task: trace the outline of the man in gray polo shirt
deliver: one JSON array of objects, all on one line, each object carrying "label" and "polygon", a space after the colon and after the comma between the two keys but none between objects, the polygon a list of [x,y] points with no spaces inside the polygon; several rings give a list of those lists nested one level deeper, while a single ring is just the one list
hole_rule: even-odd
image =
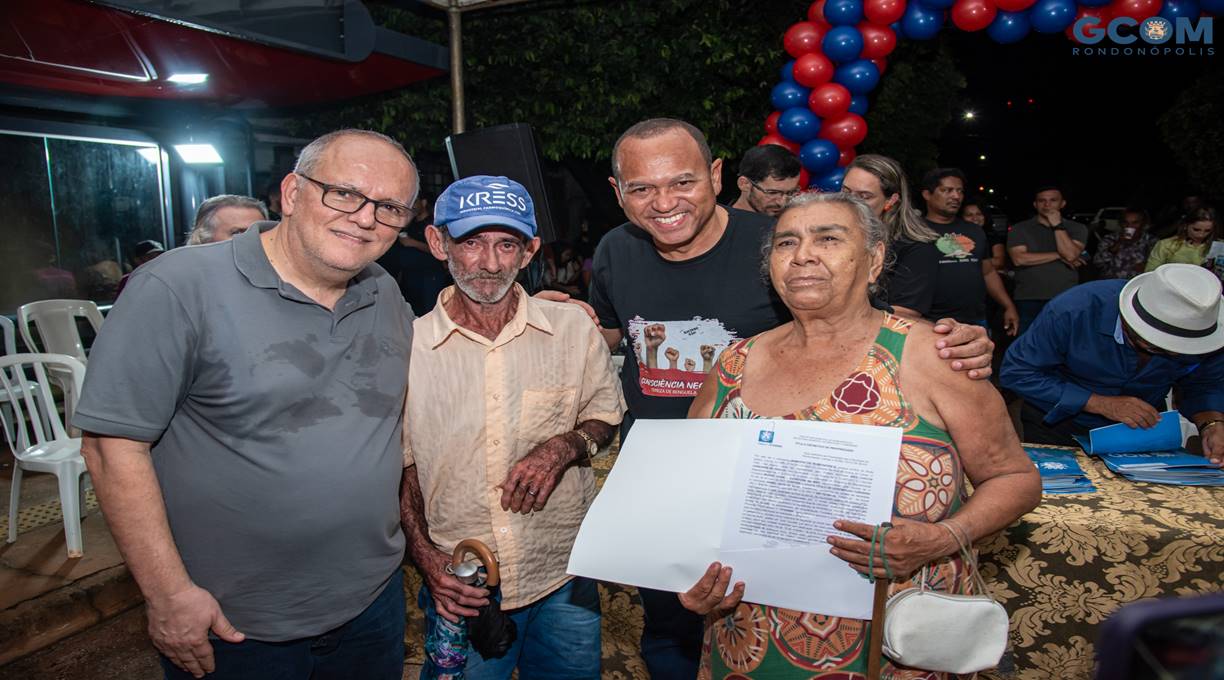
[{"label": "man in gray polo shirt", "polygon": [[404,607],[399,568],[405,548],[397,502],[402,469],[401,426],[413,316],[392,279],[372,262],[386,251],[410,216],[419,176],[403,147],[378,133],[349,130],[325,135],[304,149],[295,169],[281,184],[284,217],[280,223],[263,223],[228,242],[171,251],[134,274],[97,338],[74,424],[85,431],[83,453],[112,533],[148,603],[149,630],[169,679],[212,673],[218,678],[401,678]]},{"label": "man in gray polo shirt", "polygon": [[1033,218],[1014,224],[1009,231],[1007,242],[1008,252],[1015,266],[1015,287],[1013,296],[1018,312],[1020,334],[1025,331],[1049,301],[1079,283],[1078,268],[1084,264],[1082,257],[1089,230],[1085,225],[1062,217],[1061,211],[1067,205],[1059,188],[1052,186],[1044,186],[1037,189],[1033,205],[1037,213]]}]

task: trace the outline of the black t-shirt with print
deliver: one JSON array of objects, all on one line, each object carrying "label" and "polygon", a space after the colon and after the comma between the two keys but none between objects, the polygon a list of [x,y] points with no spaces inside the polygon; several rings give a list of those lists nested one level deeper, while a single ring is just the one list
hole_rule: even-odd
[{"label": "black t-shirt with print", "polygon": [[791,318],[788,312],[761,274],[761,247],[771,228],[772,218],[727,207],[729,221],[724,235],[710,251],[692,259],[675,262],[663,259],[656,250],[648,233],[629,222],[612,230],[600,241],[594,256],[590,300],[604,328],[620,328],[631,347],[621,375],[629,413],[635,418],[684,418],[692,400],[717,356],[731,343],[775,327]]},{"label": "black t-shirt with print", "polygon": [[962,323],[976,324],[984,321],[986,290],[982,270],[982,261],[989,258],[989,244],[985,231],[979,226],[959,219],[946,225],[927,221],[928,226],[940,236],[931,244],[900,241],[893,246],[896,259],[888,278],[886,294],[890,304],[912,309],[931,321],[950,317]]}]

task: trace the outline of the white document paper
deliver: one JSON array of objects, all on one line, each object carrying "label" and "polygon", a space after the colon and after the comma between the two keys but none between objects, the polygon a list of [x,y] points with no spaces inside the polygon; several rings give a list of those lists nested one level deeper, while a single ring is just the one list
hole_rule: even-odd
[{"label": "white document paper", "polygon": [[807,421],[710,419],[702,420],[637,420],[599,496],[586,516],[570,557],[569,573],[602,580],[676,592],[688,590],[714,560],[733,567],[733,580],[746,582],[745,601],[816,613],[865,619],[870,617],[874,587],[829,552],[828,536],[835,518],[876,524],[890,519],[901,436],[899,429]]}]

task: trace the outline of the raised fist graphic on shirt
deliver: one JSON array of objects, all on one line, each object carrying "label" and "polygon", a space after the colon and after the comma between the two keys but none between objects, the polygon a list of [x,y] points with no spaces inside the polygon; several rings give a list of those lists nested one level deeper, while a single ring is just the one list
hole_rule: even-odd
[{"label": "raised fist graphic on shirt", "polygon": [[643,342],[645,351],[646,365],[650,368],[657,368],[658,364],[658,349],[666,338],[666,330],[664,324],[649,324],[643,330]]},{"label": "raised fist graphic on shirt", "polygon": [[673,347],[668,347],[664,353],[669,362],[669,368],[674,369],[678,369],[678,361],[680,357],[679,351]]},{"label": "raised fist graphic on shirt", "polygon": [[691,358],[686,358],[684,361],[684,371],[692,372],[696,370],[696,362]]},{"label": "raised fist graphic on shirt", "polygon": [[699,350],[703,365],[703,372],[708,372],[712,369],[716,348],[716,347],[712,345],[704,344],[700,346]]}]

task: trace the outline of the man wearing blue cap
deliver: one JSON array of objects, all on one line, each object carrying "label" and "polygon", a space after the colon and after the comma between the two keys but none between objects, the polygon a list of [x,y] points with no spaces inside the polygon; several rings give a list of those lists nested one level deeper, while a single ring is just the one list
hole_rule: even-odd
[{"label": "man wearing blue cap", "polygon": [[[481,540],[497,554],[501,578],[501,607],[516,623],[519,634],[502,657],[484,659],[469,646],[466,679],[508,679],[517,666],[523,677],[575,680],[600,677],[600,602],[595,582],[566,575],[569,552],[595,491],[590,458],[609,441],[625,410],[620,383],[599,330],[580,306],[531,298],[514,280],[540,247],[532,199],[523,186],[504,177],[474,176],[454,182],[436,202],[434,223],[425,230],[432,255],[445,262],[456,283],[442,292],[433,311],[415,322],[405,426],[404,481],[401,492],[401,513],[410,553],[427,580],[420,597],[429,633],[441,617],[455,622],[488,602],[485,590],[467,586],[445,570],[456,544],[469,537]],[[421,677],[435,678],[438,671],[427,664]]]}]

